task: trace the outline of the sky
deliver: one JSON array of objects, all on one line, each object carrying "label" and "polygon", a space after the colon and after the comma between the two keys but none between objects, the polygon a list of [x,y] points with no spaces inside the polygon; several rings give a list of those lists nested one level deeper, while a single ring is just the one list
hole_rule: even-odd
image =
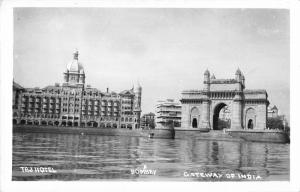
[{"label": "sky", "polygon": [[63,82],[63,76],[67,63],[71,61],[74,50],[79,49],[79,61],[83,64],[86,75],[86,83],[103,91],[108,87],[113,91],[120,92],[126,89],[130,89],[139,82],[143,89],[142,96],[142,113],[154,112],[156,104],[158,100],[170,98],[179,101],[182,90],[193,89],[203,89],[203,73],[207,69],[218,78],[233,78],[238,67],[245,75],[246,89],[267,89],[270,105],[276,105],[279,109],[280,113],[286,115],[289,120],[290,112],[290,51],[289,10],[283,9],[214,9],[183,8],[51,8],[14,8],[14,80],[25,87],[43,87]]}]

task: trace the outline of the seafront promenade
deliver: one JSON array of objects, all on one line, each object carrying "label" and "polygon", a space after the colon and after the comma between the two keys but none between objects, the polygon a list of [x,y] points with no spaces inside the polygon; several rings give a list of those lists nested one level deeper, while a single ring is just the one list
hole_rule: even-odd
[{"label": "seafront promenade", "polygon": [[[121,136],[144,137],[148,137],[152,130],[140,129],[133,130],[123,129],[101,128],[74,127],[64,127],[42,126],[32,126],[14,125],[13,129],[15,133],[16,132],[40,133],[46,133],[69,134],[92,135],[115,136]],[[198,139],[204,140],[208,140],[231,141],[235,141],[240,142],[245,140],[233,137],[227,134],[222,131],[215,131],[213,130],[209,132],[189,131],[179,131],[175,129],[176,134],[175,135],[175,139],[186,139],[197,136]]]}]

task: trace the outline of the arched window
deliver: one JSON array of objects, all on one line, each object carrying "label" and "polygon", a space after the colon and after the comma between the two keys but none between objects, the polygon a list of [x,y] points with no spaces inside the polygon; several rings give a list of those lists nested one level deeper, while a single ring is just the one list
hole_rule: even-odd
[{"label": "arched window", "polygon": [[199,109],[197,107],[193,107],[195,108],[192,108],[191,112],[191,116],[190,123],[192,128],[197,128],[199,123],[199,118],[200,120],[199,115],[200,117]]},{"label": "arched window", "polygon": [[247,129],[254,129],[256,126],[256,112],[253,108],[249,108],[248,110],[247,108],[245,119],[245,125]]}]

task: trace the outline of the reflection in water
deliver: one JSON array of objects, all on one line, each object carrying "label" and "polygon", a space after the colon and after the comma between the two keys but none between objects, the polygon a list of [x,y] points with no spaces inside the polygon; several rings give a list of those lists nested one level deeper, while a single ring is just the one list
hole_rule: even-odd
[{"label": "reflection in water", "polygon": [[[139,180],[172,180],[219,181],[213,178],[191,177],[184,177],[184,172],[202,172],[207,173],[214,172],[222,174],[248,174],[261,176],[263,180],[289,180],[289,144],[283,144],[256,143],[246,142],[245,143],[225,141],[201,140],[196,137],[192,137],[188,139],[177,139],[173,140],[163,139],[151,139],[139,137],[123,137],[83,135],[36,133],[14,133],[13,142],[13,180],[75,180],[116,179]],[[20,167],[51,167],[57,171],[56,173],[23,173]],[[156,175],[145,175],[131,174],[131,169],[141,169],[146,165],[147,169],[156,170]],[[240,180],[236,178],[232,180]]]}]

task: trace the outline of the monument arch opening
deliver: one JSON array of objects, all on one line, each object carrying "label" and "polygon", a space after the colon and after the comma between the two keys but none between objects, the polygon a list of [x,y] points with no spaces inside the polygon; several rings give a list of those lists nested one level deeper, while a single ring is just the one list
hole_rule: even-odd
[{"label": "monument arch opening", "polygon": [[230,113],[228,107],[225,103],[219,103],[215,108],[213,112],[213,129],[216,130],[221,130],[225,128],[230,128]]}]

